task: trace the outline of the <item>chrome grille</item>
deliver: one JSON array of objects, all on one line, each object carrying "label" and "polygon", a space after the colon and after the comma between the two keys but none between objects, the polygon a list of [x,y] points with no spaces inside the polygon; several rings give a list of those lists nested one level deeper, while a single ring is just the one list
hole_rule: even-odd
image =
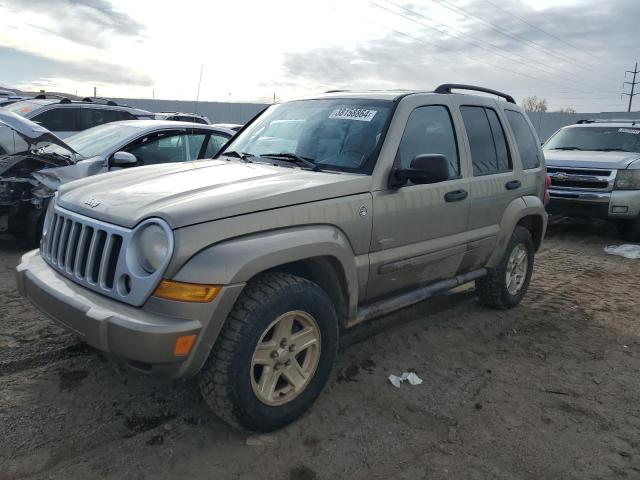
[{"label": "chrome grille", "polygon": [[44,259],[53,267],[60,272],[80,283],[95,287],[102,291],[113,291],[117,264],[120,257],[123,241],[123,235],[110,228],[103,226],[92,225],[56,209],[51,220],[48,236],[44,239],[41,253]]},{"label": "chrome grille", "polygon": [[613,188],[617,171],[608,169],[580,168],[547,167],[547,172],[551,180],[551,186],[555,189],[571,191],[574,190],[607,191],[611,191]]}]

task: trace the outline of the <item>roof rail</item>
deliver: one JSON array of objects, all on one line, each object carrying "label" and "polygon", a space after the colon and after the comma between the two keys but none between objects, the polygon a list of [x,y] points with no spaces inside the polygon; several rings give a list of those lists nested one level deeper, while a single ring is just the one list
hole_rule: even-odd
[{"label": "roof rail", "polygon": [[638,119],[582,119],[575,123],[580,124],[603,123],[628,123],[634,125],[640,122],[640,118]]},{"label": "roof rail", "polygon": [[349,90],[340,89],[336,89],[334,90],[330,90],[323,92],[326,93],[333,93],[348,92]]},{"label": "roof rail", "polygon": [[461,90],[477,91],[494,95],[504,98],[507,102],[511,103],[516,104],[514,98],[510,95],[494,90],[482,87],[470,85],[462,84],[442,84],[435,89],[433,93],[444,94],[452,94],[452,89]]},{"label": "roof rail", "polygon": [[37,99],[57,98],[60,99],[68,99],[68,98],[62,95],[56,94],[48,94],[42,93],[32,98]]},{"label": "roof rail", "polygon": [[117,106],[119,105],[115,102],[113,100],[101,97],[86,97],[81,100],[81,101],[85,102],[94,103],[112,106]]}]

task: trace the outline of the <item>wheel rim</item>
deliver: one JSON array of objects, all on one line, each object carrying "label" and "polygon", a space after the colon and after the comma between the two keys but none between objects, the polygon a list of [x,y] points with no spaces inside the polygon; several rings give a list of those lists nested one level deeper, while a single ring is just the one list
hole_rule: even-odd
[{"label": "wheel rim", "polygon": [[321,344],[321,334],[315,319],[306,312],[298,311],[293,311],[283,314],[271,323],[263,333],[252,356],[251,365],[251,381],[254,394],[261,402],[271,406],[282,405],[289,402],[299,395],[307,386],[314,375],[320,358]]},{"label": "wheel rim", "polygon": [[506,285],[508,292],[512,295],[516,295],[523,287],[527,273],[528,267],[528,253],[527,248],[523,243],[519,243],[512,251],[507,264],[506,275]]}]

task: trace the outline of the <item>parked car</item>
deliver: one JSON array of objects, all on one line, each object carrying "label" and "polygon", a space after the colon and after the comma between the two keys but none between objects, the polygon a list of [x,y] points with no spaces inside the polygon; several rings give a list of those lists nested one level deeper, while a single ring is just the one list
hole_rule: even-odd
[{"label": "parked car", "polygon": [[[433,92],[342,92],[269,106],[224,148],[216,160],[144,167],[62,185],[56,200],[49,205],[41,248],[25,255],[17,268],[20,291],[55,321],[80,334],[91,345],[120,357],[140,371],[180,378],[199,373],[201,391],[210,407],[227,422],[254,430],[272,430],[295,420],[314,402],[330,375],[342,330],[474,280],[478,296],[487,307],[506,309],[518,305],[527,291],[534,263],[546,229],[544,159],[537,136],[525,114],[509,95],[478,87],[443,84]],[[499,95],[506,102],[485,96],[452,94],[455,88]],[[272,137],[274,122],[283,136],[280,146]],[[283,124],[295,129],[297,144],[293,140]],[[269,142],[262,141],[262,132],[269,134]]]},{"label": "parked car", "polygon": [[19,101],[28,99],[28,97],[16,96],[0,96],[0,107],[5,107]]},{"label": "parked car", "polygon": [[213,157],[235,132],[229,130],[192,123],[146,120],[112,122],[89,129],[69,137],[64,142],[42,127],[14,114],[0,111],[0,131],[9,130],[18,138],[23,146],[20,153],[0,157],[0,232],[26,236],[27,241],[33,242],[39,239],[47,203],[61,184],[116,169],[161,163],[180,162]]},{"label": "parked car", "polygon": [[593,217],[617,221],[621,235],[630,240],[640,240],[640,120],[582,120],[576,124],[561,128],[544,145],[548,173],[551,178],[549,212],[574,217]]},{"label": "parked car", "polygon": [[63,97],[42,94],[30,99],[19,101],[4,107],[3,111],[10,111],[33,121],[43,126],[61,138],[65,138],[73,134],[95,126],[116,121],[143,119],[154,119],[154,113],[126,106],[122,106],[110,100],[87,98],[78,101]]},{"label": "parked car", "polygon": [[155,114],[155,119],[161,120],[178,121],[189,122],[203,124],[210,124],[209,120],[206,116],[200,115],[193,113],[169,112],[160,112]]},{"label": "parked car", "polygon": [[8,90],[4,89],[0,89],[0,97],[7,97],[16,96],[16,93],[13,91]]},{"label": "parked car", "polygon": [[219,124],[214,124],[214,126],[231,129],[237,132],[238,131],[244,126],[240,124],[222,123],[217,123]]}]

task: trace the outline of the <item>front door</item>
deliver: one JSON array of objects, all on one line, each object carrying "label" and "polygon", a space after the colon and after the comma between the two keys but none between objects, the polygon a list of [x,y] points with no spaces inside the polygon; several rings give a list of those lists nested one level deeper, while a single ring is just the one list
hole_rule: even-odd
[{"label": "front door", "polygon": [[468,183],[460,167],[460,151],[450,110],[447,105],[428,105],[415,108],[408,118],[396,157],[396,166],[409,167],[413,159],[419,154],[443,154],[450,162],[450,179],[436,184],[414,184],[410,182],[403,187],[373,192],[374,221],[370,258],[370,271],[367,298],[371,300],[415,286],[424,285],[455,275],[466,250],[465,232],[467,227],[469,207],[468,194]]}]

